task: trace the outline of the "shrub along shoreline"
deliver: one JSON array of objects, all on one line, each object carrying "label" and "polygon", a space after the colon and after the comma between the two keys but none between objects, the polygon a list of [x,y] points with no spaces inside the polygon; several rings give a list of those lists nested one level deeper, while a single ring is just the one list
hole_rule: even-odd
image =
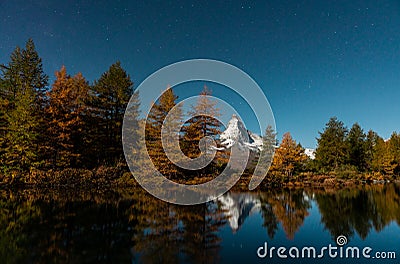
[{"label": "shrub along shoreline", "polygon": [[[0,188],[45,188],[56,189],[61,188],[96,189],[103,188],[107,189],[136,187],[140,186],[135,179],[131,172],[127,171],[125,167],[110,167],[102,166],[95,169],[75,169],[51,170],[47,171],[33,170],[27,174],[19,174],[15,172],[8,175],[0,175]],[[256,190],[266,190],[276,188],[286,188],[299,187],[303,188],[312,187],[327,187],[340,189],[346,187],[353,187],[363,185],[395,183],[400,183],[400,180],[393,176],[384,176],[378,173],[360,173],[352,175],[342,175],[338,176],[335,172],[324,174],[309,172],[304,172],[289,178],[278,178],[274,177],[269,173]],[[248,191],[248,185],[252,176],[250,173],[244,173],[232,189],[234,191]],[[190,180],[185,180],[175,181],[183,184],[197,184],[204,183],[213,179],[215,175],[207,175],[200,177],[196,177]]]}]

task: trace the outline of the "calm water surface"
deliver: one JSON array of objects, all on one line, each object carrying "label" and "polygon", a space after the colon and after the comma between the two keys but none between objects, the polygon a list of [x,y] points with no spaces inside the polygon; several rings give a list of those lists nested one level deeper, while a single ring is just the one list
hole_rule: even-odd
[{"label": "calm water surface", "polygon": [[[400,263],[400,185],[389,184],[382,186],[378,185],[339,190],[321,189],[272,190],[265,192],[241,193],[229,192],[215,201],[205,205],[189,206],[177,206],[157,200],[139,188],[126,190],[98,191],[0,190],[0,263],[212,263]],[[293,259],[287,254],[290,248],[296,246],[300,251],[307,246],[316,248],[318,256],[322,247],[337,247],[336,238],[341,235],[348,239],[343,248],[358,246],[361,254],[363,247],[372,247],[369,260],[362,257],[358,259],[347,259],[338,255],[335,259],[329,258],[326,250],[324,259]],[[275,250],[272,258],[268,255],[263,259],[258,257],[257,250],[266,243],[268,251],[273,247],[285,246],[288,259],[278,258]],[[381,259],[371,258],[378,252],[395,252],[397,259]]]}]

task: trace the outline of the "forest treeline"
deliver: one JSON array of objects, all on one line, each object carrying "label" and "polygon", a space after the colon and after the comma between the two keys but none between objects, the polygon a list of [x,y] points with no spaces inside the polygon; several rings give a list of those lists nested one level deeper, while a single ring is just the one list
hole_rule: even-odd
[{"label": "forest treeline", "polygon": [[[122,127],[125,110],[130,99],[128,119],[133,130],[133,138],[139,138],[142,125],[146,125],[146,146],[155,165],[163,173],[173,178],[181,177],[189,173],[181,170],[170,161],[164,153],[161,141],[161,128],[168,113],[176,106],[177,111],[167,126],[171,129],[178,125],[183,115],[182,107],[176,103],[178,98],[168,87],[152,108],[147,120],[139,120],[139,94],[134,91],[133,82],[119,62],[114,63],[96,80],[91,85],[80,72],[73,76],[68,74],[65,66],[55,73],[55,81],[49,85],[49,77],[44,73],[42,61],[35,48],[33,40],[29,38],[24,48],[17,47],[11,55],[8,63],[1,65],[0,86],[0,138],[1,182],[14,182],[17,178],[19,182],[35,182],[38,174],[45,178],[55,173],[59,180],[66,177],[108,177],[117,178],[128,171],[124,156],[122,142]],[[205,136],[214,136],[220,133],[220,123],[215,119],[208,116],[195,116],[184,124],[180,146],[186,155],[193,157],[199,154],[198,142]],[[203,96],[190,111],[207,113],[211,116],[219,116],[214,103]],[[222,167],[227,155],[218,155],[212,165],[197,174],[212,173]],[[132,149],[137,156],[132,158],[142,159],[143,151],[136,149]],[[210,91],[205,86],[200,95],[209,95]]]},{"label": "forest treeline", "polygon": [[317,176],[330,176],[329,178],[321,177],[322,182],[334,184],[336,179],[341,180],[354,179],[364,181],[382,181],[393,180],[400,176],[400,133],[393,132],[390,138],[385,140],[372,130],[365,132],[358,123],[353,124],[349,130],[343,122],[332,116],[317,139],[317,147],[314,154],[316,159],[311,159],[306,156],[304,148],[293,139],[289,133],[285,133],[279,146],[277,147],[271,167],[269,171],[269,180],[283,183],[292,181],[319,180]]},{"label": "forest treeline", "polygon": [[123,161],[121,138],[121,127],[126,105],[133,91],[133,83],[128,75],[119,62],[114,64],[90,86],[87,80],[79,73],[71,77],[63,65],[55,74],[57,79],[49,86],[49,77],[44,73],[41,59],[36,51],[33,41],[29,38],[24,49],[17,47],[10,56],[10,60],[7,64],[1,65],[0,90],[1,95],[0,108],[0,152],[2,173],[5,178],[27,175],[36,170],[60,170],[68,168],[85,168],[90,169],[101,166],[116,166]]},{"label": "forest treeline", "polygon": [[[119,62],[114,63],[96,80],[90,84],[80,72],[73,76],[69,75],[65,66],[55,73],[55,81],[50,85],[49,78],[43,71],[42,61],[35,48],[33,40],[29,38],[24,48],[17,47],[11,54],[9,62],[1,65],[0,80],[0,138],[1,182],[36,182],[38,173],[44,182],[48,176],[55,173],[54,181],[76,177],[85,178],[106,178],[132,180],[125,162],[122,144],[122,126],[125,110],[131,97],[129,108],[129,120],[132,125],[134,138],[144,136],[149,154],[158,170],[172,179],[188,181],[211,177],[221,171],[229,158],[229,152],[219,152],[213,162],[205,168],[198,171],[188,171],[175,166],[164,153],[161,141],[161,128],[170,110],[175,109],[167,127],[171,130],[181,122],[184,113],[181,105],[177,104],[178,97],[167,86],[165,91],[153,106],[147,120],[139,120],[139,95],[134,90],[134,83]],[[379,179],[400,176],[400,135],[394,132],[389,140],[384,140],[372,131],[365,132],[358,124],[354,124],[349,131],[338,118],[331,118],[319,136],[315,159],[311,160],[305,155],[304,148],[293,140],[289,132],[284,135],[280,144],[276,146],[276,134],[269,126],[263,136],[265,149],[270,151],[272,147],[276,148],[268,179],[280,182],[300,180],[302,176],[312,174],[321,174],[344,178],[359,177],[367,179]],[[200,155],[199,140],[205,136],[217,137],[221,130],[221,125],[216,119],[220,114],[214,102],[206,97],[212,93],[205,86],[196,105],[192,106],[189,113],[192,118],[185,123],[180,133],[180,148],[190,159]],[[136,147],[133,159],[140,161],[142,153]],[[140,135],[142,125],[146,127],[146,135]]]}]

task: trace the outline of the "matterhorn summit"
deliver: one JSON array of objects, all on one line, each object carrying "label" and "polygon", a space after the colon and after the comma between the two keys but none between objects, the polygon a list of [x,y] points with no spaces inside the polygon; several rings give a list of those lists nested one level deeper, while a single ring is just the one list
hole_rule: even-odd
[{"label": "matterhorn summit", "polygon": [[253,133],[247,130],[241,120],[234,114],[229,122],[227,127],[225,131],[220,134],[220,142],[222,146],[227,149],[231,148],[232,146],[237,145],[241,150],[248,149],[258,152],[262,150],[262,146],[263,144],[262,139],[260,136]]}]

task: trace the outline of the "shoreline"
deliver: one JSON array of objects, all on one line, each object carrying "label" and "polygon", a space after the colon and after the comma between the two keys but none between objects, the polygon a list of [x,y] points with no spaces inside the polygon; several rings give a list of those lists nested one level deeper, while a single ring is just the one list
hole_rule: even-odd
[{"label": "shoreline", "polygon": [[[99,173],[98,170],[88,170],[84,169],[56,171],[41,173],[40,177],[37,175],[26,177],[29,181],[24,182],[19,179],[9,182],[0,181],[0,190],[34,189],[65,190],[75,189],[86,190],[106,190],[127,189],[140,187],[130,172],[122,171],[115,171],[116,168],[108,168]],[[324,174],[314,174],[310,175],[297,175],[289,180],[284,180],[278,177],[274,178],[269,175],[263,181],[254,191],[267,191],[272,189],[299,188],[324,188],[339,189],[363,186],[367,186],[391,184],[400,184],[400,180],[394,177],[376,178],[354,178],[346,179]],[[250,191],[247,186],[252,176],[245,173],[231,189],[233,191],[241,191],[239,192]],[[207,182],[215,178],[211,176],[204,176],[206,177],[195,178],[188,180],[175,181],[181,184],[199,184]],[[113,171],[112,176],[108,172]],[[72,170],[74,173],[70,174]]]}]

